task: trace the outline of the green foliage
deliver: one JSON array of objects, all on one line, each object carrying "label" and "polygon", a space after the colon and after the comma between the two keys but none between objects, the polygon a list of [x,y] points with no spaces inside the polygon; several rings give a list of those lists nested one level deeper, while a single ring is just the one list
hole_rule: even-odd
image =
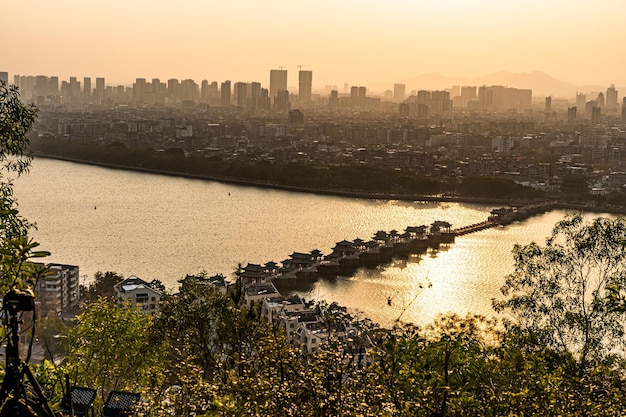
[{"label": "green foliage", "polygon": [[622,313],[611,308],[608,288],[624,287],[626,276],[626,222],[623,218],[614,220],[599,218],[585,225],[580,214],[558,222],[544,247],[533,243],[523,246],[518,245],[514,247],[515,272],[508,276],[502,291],[505,298],[494,303],[497,310],[510,313],[530,346],[537,346],[553,350],[557,353],[571,355],[578,365],[580,371],[584,372],[589,364],[601,362],[616,349],[623,350],[624,330]]},{"label": "green foliage", "polygon": [[263,183],[324,190],[335,190],[380,193],[429,194],[441,193],[445,186],[437,180],[418,177],[411,173],[371,166],[349,165],[339,165],[319,166],[301,162],[272,163],[262,160],[227,162],[218,159],[193,156],[184,157],[183,152],[169,149],[163,152],[158,152],[151,149],[128,149],[124,147],[50,139],[34,141],[32,148],[39,152],[101,163],[148,169],[176,172],[183,174],[203,175]]},{"label": "green foliage", "polygon": [[65,364],[65,371],[70,374],[71,380],[75,385],[91,387],[98,390],[98,406],[102,404],[110,390],[121,390],[142,391],[161,384],[164,377],[164,345],[153,339],[152,316],[140,312],[134,304],[128,303],[121,307],[108,298],[101,298],[88,305],[87,310],[78,316],[76,325],[66,333],[70,351]]},{"label": "green foliage", "polygon": [[67,356],[68,350],[67,339],[65,335],[68,330],[68,326],[66,322],[54,315],[46,316],[38,322],[36,336],[44,350],[43,354],[45,359],[50,361],[54,361]]},{"label": "green foliage", "polygon": [[30,164],[31,158],[27,153],[29,142],[27,134],[31,129],[36,117],[37,111],[34,106],[27,106],[22,103],[19,97],[19,93],[17,87],[13,86],[8,86],[2,81],[0,81],[0,169],[3,173],[12,172],[22,173],[27,171]]},{"label": "green foliage", "polygon": [[24,105],[20,100],[17,88],[13,86],[8,87],[4,82],[0,82],[0,278],[0,291],[3,295],[12,285],[21,288],[34,285],[35,281],[45,274],[45,269],[34,266],[29,259],[48,256],[48,252],[36,250],[39,244],[28,238],[28,233],[32,226],[29,222],[21,217],[17,209],[17,204],[13,195],[13,184],[7,176],[13,173],[17,175],[27,172],[31,159],[27,152],[29,141],[27,134],[32,128],[37,112],[34,107]]},{"label": "green foliage", "polygon": [[471,177],[464,179],[462,183],[458,186],[458,192],[463,195],[479,197],[497,198],[522,197],[532,197],[542,194],[539,192],[522,186],[509,179],[484,176],[479,177]]},{"label": "green foliage", "polygon": [[93,280],[88,286],[81,285],[80,289],[81,299],[81,303],[90,303],[95,301],[102,297],[112,298],[114,295],[114,285],[120,282],[124,279],[123,275],[120,275],[115,272],[108,271],[104,273],[97,271]]}]

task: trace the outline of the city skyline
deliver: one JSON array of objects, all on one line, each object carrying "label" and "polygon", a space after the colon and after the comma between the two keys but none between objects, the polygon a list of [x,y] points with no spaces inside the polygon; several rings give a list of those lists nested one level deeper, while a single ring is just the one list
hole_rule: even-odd
[{"label": "city skyline", "polygon": [[[561,80],[578,84],[624,84],[626,79],[626,59],[619,54],[619,47],[626,38],[626,32],[617,30],[626,11],[626,3],[603,0],[591,3],[580,1],[521,1],[497,2],[488,0],[431,2],[325,1],[308,4],[277,0],[270,3],[244,0],[214,3],[188,0],[176,3],[138,1],[130,3],[117,0],[89,5],[75,0],[62,0],[25,8],[22,2],[11,1],[3,8],[12,16],[0,30],[5,41],[0,67],[12,74],[102,77],[114,83],[130,84],[136,77],[256,81],[269,86],[269,70],[282,67],[295,75],[298,68],[314,71],[313,88],[321,88],[325,85],[370,85],[378,83],[400,83],[421,74],[436,73],[448,76],[476,77],[501,70],[517,72],[543,71]],[[290,77],[288,88],[297,87],[297,77]]]}]

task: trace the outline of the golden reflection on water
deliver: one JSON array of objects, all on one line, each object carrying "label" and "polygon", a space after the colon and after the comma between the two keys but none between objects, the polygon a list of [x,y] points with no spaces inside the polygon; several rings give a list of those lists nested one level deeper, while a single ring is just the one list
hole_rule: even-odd
[{"label": "golden reflection on water", "polygon": [[[38,223],[39,229],[32,234],[52,256],[47,261],[79,265],[82,277],[89,279],[97,271],[115,271],[125,276],[136,275],[147,280],[160,279],[171,289],[176,289],[179,278],[205,270],[209,274],[222,273],[231,278],[238,264],[280,262],[295,251],[304,252],[319,249],[326,255],[339,240],[370,239],[377,230],[403,229],[443,219],[458,227],[485,220],[493,206],[461,203],[427,203],[354,199],[285,192],[109,169],[57,161],[36,159],[30,173],[16,181],[16,193],[21,214]],[[423,325],[445,312],[491,314],[491,299],[497,297],[505,276],[513,270],[511,251],[515,243],[543,242],[555,223],[563,218],[565,212],[555,211],[509,226],[486,230],[458,238],[454,244],[372,270],[361,269],[353,276],[298,284],[297,292],[305,297],[335,301],[386,326],[392,326],[397,320]]]},{"label": "golden reflection on water", "polygon": [[[455,313],[461,315],[471,314],[493,315],[492,299],[501,297],[500,289],[507,274],[513,271],[512,249],[515,243],[527,244],[533,241],[543,245],[554,224],[567,214],[561,211],[555,211],[512,225],[486,230],[457,238],[454,243],[418,256],[412,256],[405,260],[397,260],[388,265],[375,270],[360,269],[353,277],[318,281],[304,297],[326,299],[347,306],[386,327],[392,326],[399,321],[425,326],[440,314]],[[586,218],[593,218],[595,214],[587,214]],[[386,302],[391,297],[391,306]]]}]

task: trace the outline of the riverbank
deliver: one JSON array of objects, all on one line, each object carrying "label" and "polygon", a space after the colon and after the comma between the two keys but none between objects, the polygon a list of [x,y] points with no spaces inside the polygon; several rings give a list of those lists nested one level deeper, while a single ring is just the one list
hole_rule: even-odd
[{"label": "riverbank", "polygon": [[[270,182],[258,181],[247,179],[201,174],[197,174],[175,171],[134,166],[101,162],[38,152],[34,152],[33,156],[37,158],[45,158],[115,169],[169,176],[203,180],[238,185],[320,195],[326,195],[352,198],[378,200],[390,200],[424,202],[451,202],[462,203],[491,204],[495,206],[522,206],[532,203],[525,200],[519,200],[512,198],[494,198],[463,196],[405,194],[385,193],[376,193],[355,191],[292,186]],[[543,199],[541,202],[552,201],[555,209],[571,210],[589,212],[601,212],[615,214],[626,214],[626,207],[622,207],[607,205],[598,205],[593,202],[583,204],[556,200]]]},{"label": "riverbank", "polygon": [[[126,165],[109,163],[38,152],[34,152],[33,156],[37,158],[47,158],[108,168],[170,176],[219,182],[223,183],[304,193],[364,199],[411,201],[434,202],[449,202],[504,205],[520,205],[529,204],[525,201],[516,201],[512,199],[504,199],[464,196],[406,194],[362,192],[358,191],[304,187],[293,186],[275,183],[230,177],[188,173],[183,172]],[[622,212],[626,214],[626,209]]]},{"label": "riverbank", "polygon": [[170,176],[219,182],[223,183],[264,188],[321,195],[328,195],[355,198],[385,200],[438,202],[461,202],[485,204],[511,204],[511,199],[499,199],[487,198],[446,196],[442,195],[432,196],[384,193],[371,193],[347,190],[325,189],[293,186],[275,183],[230,177],[187,173],[183,172],[124,165],[101,162],[57,155],[34,152],[33,156],[39,158],[47,158],[108,168]]}]

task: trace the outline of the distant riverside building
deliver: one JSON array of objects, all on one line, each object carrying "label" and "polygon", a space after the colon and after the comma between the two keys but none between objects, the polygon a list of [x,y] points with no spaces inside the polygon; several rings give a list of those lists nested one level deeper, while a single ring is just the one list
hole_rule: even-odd
[{"label": "distant riverside building", "polygon": [[406,88],[405,84],[394,84],[393,95],[394,100],[397,101],[403,101],[405,98],[405,92]]},{"label": "distant riverside building", "polygon": [[303,71],[302,69],[299,73],[299,85],[298,98],[301,103],[307,103],[311,101],[312,87],[312,71]]},{"label": "distant riverside building", "polygon": [[270,70],[270,87],[269,89],[270,99],[274,102],[279,90],[287,91],[287,70]]}]

